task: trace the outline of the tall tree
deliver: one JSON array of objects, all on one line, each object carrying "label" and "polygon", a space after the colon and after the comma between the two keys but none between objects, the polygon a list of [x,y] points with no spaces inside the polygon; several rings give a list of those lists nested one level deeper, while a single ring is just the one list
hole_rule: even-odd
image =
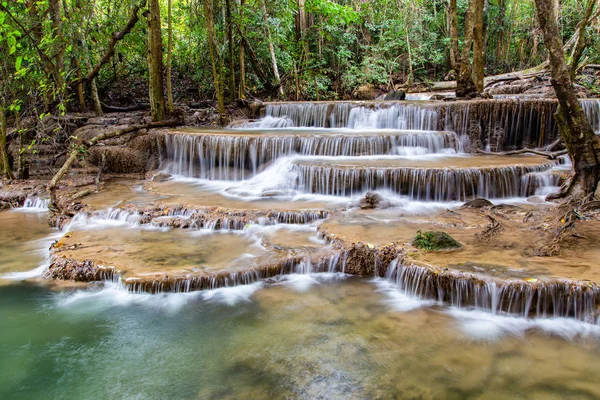
[{"label": "tall tree", "polygon": [[228,44],[229,56],[229,90],[230,100],[232,103],[235,99],[236,94],[235,75],[235,62],[234,51],[233,30],[232,11],[231,0],[226,0],[226,31]]},{"label": "tall tree", "polygon": [[457,0],[449,0],[448,21],[448,25],[450,36],[450,60],[451,68],[457,71],[459,67],[458,63],[460,59],[459,44],[459,34],[458,21],[457,4]]},{"label": "tall tree", "polygon": [[9,179],[13,179],[15,178],[10,167],[10,163],[6,146],[7,129],[6,120],[4,100],[0,99],[1,103],[0,104],[0,174],[5,176]]},{"label": "tall tree", "polygon": [[478,3],[484,0],[469,0],[468,7],[465,18],[465,29],[464,38],[459,71],[458,73],[456,95],[459,98],[469,98],[476,97],[478,92],[473,77],[473,70],[471,62],[471,51],[474,39],[474,30],[477,18],[476,14],[478,9]]},{"label": "tall tree", "polygon": [[[265,30],[266,38],[268,45],[271,62],[276,85],[280,85],[280,81],[280,77],[276,58],[275,53],[274,46],[269,25],[268,18],[267,10],[265,0],[260,0],[260,3]],[[283,95],[283,87],[279,86],[278,90],[280,95]]]},{"label": "tall tree", "polygon": [[219,116],[219,123],[223,126],[228,123],[228,117],[225,109],[223,88],[221,80],[221,75],[218,70],[217,65],[218,61],[216,51],[216,44],[214,23],[213,0],[203,0],[206,21],[207,23],[208,38],[209,50],[211,62],[211,66],[217,101]]},{"label": "tall tree", "polygon": [[151,109],[152,121],[161,121],[165,119],[165,105],[162,54],[163,56],[160,11],[159,0],[150,0],[146,16],[148,24],[148,59],[149,81],[149,94]]},{"label": "tall tree", "polygon": [[[242,99],[245,98],[246,87],[245,58],[245,47],[243,43],[243,39],[240,39],[239,49],[240,79],[239,88],[239,92],[238,96]],[[240,0],[239,14],[240,16],[240,29],[243,29],[243,25],[245,16],[245,0]]]},{"label": "tall tree", "polygon": [[172,0],[168,0],[167,9],[168,7],[168,33],[167,56],[167,67],[166,78],[167,100],[167,108],[169,113],[172,114],[174,111],[174,104],[172,86],[172,53],[173,39],[172,16]]},{"label": "tall tree", "polygon": [[588,195],[596,191],[600,177],[600,139],[594,133],[577,97],[571,76],[569,67],[565,59],[560,31],[557,17],[558,13],[556,0],[535,0],[538,18],[550,59],[551,81],[559,102],[559,108],[555,116],[561,134],[573,163],[574,175],[570,182],[558,195],[550,195],[550,199],[569,194],[576,185],[580,186],[584,195]]},{"label": "tall tree", "polygon": [[475,3],[475,18],[473,44],[473,79],[478,93],[482,93],[484,89],[484,14],[484,0],[477,0]]}]

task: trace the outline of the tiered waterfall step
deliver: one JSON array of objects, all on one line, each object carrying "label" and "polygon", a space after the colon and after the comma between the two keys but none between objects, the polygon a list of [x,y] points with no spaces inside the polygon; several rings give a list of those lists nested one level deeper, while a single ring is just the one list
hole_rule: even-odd
[{"label": "tiered waterfall step", "polygon": [[452,132],[387,130],[311,129],[296,129],[259,131],[253,130],[219,130],[185,129],[169,131],[164,135],[164,150],[161,155],[163,163],[168,164],[168,172],[189,177],[216,180],[243,180],[260,171],[267,164],[279,158],[292,155],[323,156],[358,156],[413,153],[424,154],[450,152],[456,151],[458,145],[456,135]]},{"label": "tiered waterfall step", "polygon": [[317,272],[327,271],[332,251],[326,246],[325,242],[317,239],[315,227],[296,225],[256,226],[244,232],[232,230],[220,231],[173,229],[167,231],[144,226],[93,226],[89,224],[83,229],[75,230],[66,234],[52,246],[51,265],[44,275],[48,278],[87,282],[98,281],[118,281],[130,291],[151,293],[160,292],[184,292],[245,284],[277,275],[311,271],[313,263]]},{"label": "tiered waterfall step", "polygon": [[[478,209],[468,208],[431,212],[426,216],[401,216],[396,209],[378,210],[358,210],[337,214],[320,226],[321,235],[332,243],[334,247],[372,249],[394,245],[404,248],[397,260],[388,265],[371,262],[373,273],[395,282],[403,291],[418,298],[432,299],[459,307],[478,308],[497,313],[507,313],[527,317],[571,317],[595,323],[600,315],[600,276],[596,267],[600,251],[595,244],[600,238],[600,221],[586,221],[586,237],[575,242],[563,243],[560,253],[547,252],[553,241],[553,232],[540,228],[546,221],[547,215],[536,205],[511,206],[499,204]],[[462,244],[459,249],[440,251],[427,251],[415,248],[412,243],[419,231],[443,231]]]},{"label": "tiered waterfall step", "polygon": [[371,190],[389,190],[416,200],[438,201],[463,200],[475,197],[500,198],[534,195],[537,180],[525,179],[529,174],[548,171],[556,164],[540,156],[468,156],[436,156],[416,158],[406,157],[351,157],[343,158],[301,159],[294,162],[294,168],[298,175],[298,186],[305,191],[329,195],[346,196]]}]

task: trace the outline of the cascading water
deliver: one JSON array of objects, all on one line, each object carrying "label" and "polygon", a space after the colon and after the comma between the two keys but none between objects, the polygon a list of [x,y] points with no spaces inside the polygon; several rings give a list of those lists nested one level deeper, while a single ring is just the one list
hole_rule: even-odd
[{"label": "cascading water", "polygon": [[494,168],[430,168],[396,167],[392,168],[362,167],[358,164],[352,167],[342,167],[300,162],[295,163],[294,168],[298,175],[298,188],[305,191],[322,194],[340,196],[347,196],[372,190],[388,190],[408,197],[412,200],[427,201],[465,201],[474,197],[503,198],[534,194],[537,188],[546,185],[546,181],[533,179],[534,173],[540,174],[551,169],[553,164],[529,166],[502,166]]},{"label": "cascading water", "polygon": [[600,135],[600,99],[587,99],[585,100],[581,100],[581,104],[584,112],[588,118],[593,129],[596,134]]},{"label": "cascading water", "polygon": [[165,135],[165,147],[163,162],[170,173],[187,177],[215,180],[240,180],[247,179],[263,169],[268,163],[282,157],[292,155],[321,156],[370,156],[417,152],[423,154],[453,152],[457,147],[457,137],[453,132],[388,131],[376,133],[362,132],[358,134],[338,131],[334,133],[323,132],[303,134],[244,135],[234,134],[205,134],[201,135],[180,133]]},{"label": "cascading water", "polygon": [[435,270],[415,265],[405,265],[399,260],[394,260],[387,269],[385,278],[396,283],[400,289],[417,298],[430,299],[447,303],[460,308],[477,308],[496,314],[509,314],[523,317],[552,318],[568,317],[592,323],[597,323],[597,308],[600,303],[600,288],[591,284],[582,285],[566,280],[555,280],[547,283],[539,281],[534,284],[521,281],[506,281],[500,282],[473,275],[450,271],[441,273]]},{"label": "cascading water", "polygon": [[289,121],[296,127],[335,128],[368,129],[387,129],[428,130],[438,130],[438,114],[436,109],[409,103],[394,103],[378,102],[365,104],[361,103],[341,102],[337,103],[283,103],[267,104],[265,114],[262,125],[250,125],[263,128],[276,128],[281,126],[282,121]]}]

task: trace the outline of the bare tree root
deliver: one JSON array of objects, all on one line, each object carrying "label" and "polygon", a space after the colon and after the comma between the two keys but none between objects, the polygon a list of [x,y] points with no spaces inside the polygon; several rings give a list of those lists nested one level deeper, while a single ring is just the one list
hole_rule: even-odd
[{"label": "bare tree root", "polygon": [[580,178],[579,174],[576,173],[571,177],[563,184],[558,192],[548,194],[545,199],[547,201],[555,200],[568,197],[570,195],[577,184]]},{"label": "bare tree root", "polygon": [[496,218],[489,214],[485,214],[485,216],[490,222],[481,233],[476,234],[476,238],[483,243],[488,243],[494,239],[502,230],[504,227],[502,223]]}]

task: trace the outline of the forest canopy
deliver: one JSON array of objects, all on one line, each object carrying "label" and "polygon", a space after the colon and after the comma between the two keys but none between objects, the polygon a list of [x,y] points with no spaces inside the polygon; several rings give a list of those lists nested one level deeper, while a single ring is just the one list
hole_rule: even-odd
[{"label": "forest canopy", "polygon": [[[443,0],[277,0],[154,0],[160,9],[163,62],[167,66],[169,34],[171,39],[172,91],[176,102],[215,98],[215,87],[222,86],[225,100],[248,96],[311,100],[357,98],[365,85],[391,90],[396,86],[454,79],[457,72],[452,62],[451,1]],[[44,111],[81,107],[89,103],[97,88],[99,98],[107,104],[122,105],[148,101],[148,26],[143,15],[149,5],[139,0],[13,0],[2,2],[0,9],[0,41],[3,54],[0,62],[3,108],[20,109],[31,107]],[[483,51],[486,76],[532,68],[548,59],[533,0],[486,0],[484,4]],[[565,43],[575,34],[587,3],[577,0],[561,1],[559,23]],[[589,64],[600,64],[600,26],[596,14],[589,26],[588,43],[580,61]],[[458,44],[462,45],[468,0],[456,0]],[[84,102],[78,101],[77,83],[82,83],[79,94]],[[215,58],[215,75],[212,70],[211,53]]]}]

